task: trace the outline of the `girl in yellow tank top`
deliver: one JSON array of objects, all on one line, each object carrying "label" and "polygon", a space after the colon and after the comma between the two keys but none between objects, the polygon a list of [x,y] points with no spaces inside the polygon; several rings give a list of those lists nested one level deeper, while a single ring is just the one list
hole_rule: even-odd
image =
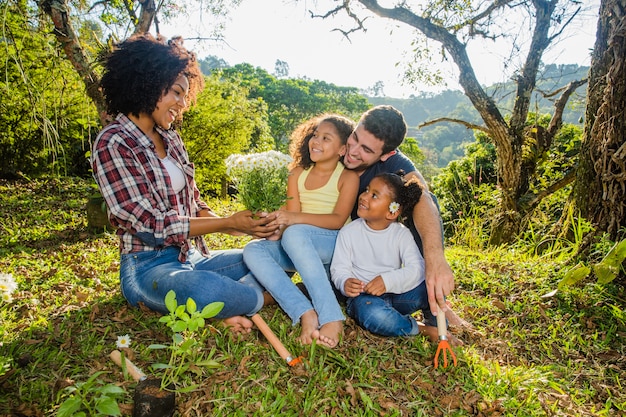
[{"label": "girl in yellow tank top", "polygon": [[[348,222],[358,191],[359,179],[357,173],[345,169],[340,161],[345,153],[347,140],[354,128],[353,122],[341,116],[333,115],[322,115],[300,125],[292,134],[290,149],[293,160],[287,187],[288,200],[285,208],[277,212],[276,224],[280,224],[280,231],[274,239],[283,239],[279,246],[270,240],[253,241],[244,248],[244,260],[254,275],[290,317],[294,324],[301,323],[300,341],[307,345],[315,339],[318,343],[332,348],[336,346],[342,333],[345,318],[338,303],[324,265],[316,252],[318,242],[308,241],[305,233],[299,233],[297,238],[288,239],[291,225],[303,225],[324,229],[327,239],[323,244],[334,250],[334,243],[339,229]],[[283,270],[296,269],[310,295],[311,301],[302,294]]]}]

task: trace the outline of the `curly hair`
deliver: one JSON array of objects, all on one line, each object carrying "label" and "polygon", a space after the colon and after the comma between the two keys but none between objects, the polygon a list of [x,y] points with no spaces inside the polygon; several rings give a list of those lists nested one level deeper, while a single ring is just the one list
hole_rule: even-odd
[{"label": "curly hair", "polygon": [[185,75],[189,81],[188,105],[195,102],[197,94],[203,89],[204,81],[195,54],[185,49],[181,37],[176,37],[166,42],[164,38],[155,38],[148,33],[131,37],[115,46],[113,50],[105,57],[104,66],[104,72],[100,82],[108,113],[112,115],[119,113],[130,114],[137,116],[141,113],[150,114],[154,111],[159,100],[173,85],[176,79],[181,75]]},{"label": "curly hair", "polygon": [[391,190],[393,194],[392,201],[396,201],[400,205],[401,215],[399,219],[408,216],[419,201],[423,192],[423,187],[415,176],[406,180],[404,177],[404,171],[399,171],[396,173],[382,173],[378,174],[373,178],[380,178]]},{"label": "curly hair", "polygon": [[385,154],[397,149],[404,140],[407,130],[407,126],[404,118],[401,112],[389,105],[380,105],[372,108],[363,114],[359,122],[367,131],[380,140],[384,141],[382,152]]},{"label": "curly hair", "polygon": [[352,133],[355,127],[355,123],[351,120],[343,116],[335,114],[322,114],[307,121],[297,126],[290,136],[290,144],[289,149],[293,160],[289,168],[293,168],[300,166],[306,169],[314,164],[310,157],[309,142],[313,136],[317,128],[321,123],[326,122],[333,124],[340,138],[342,145],[346,144],[348,138]]}]

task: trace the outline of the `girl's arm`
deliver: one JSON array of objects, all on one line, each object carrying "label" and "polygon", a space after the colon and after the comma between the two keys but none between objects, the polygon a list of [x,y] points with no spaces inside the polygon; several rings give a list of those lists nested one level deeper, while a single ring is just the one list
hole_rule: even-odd
[{"label": "girl's arm", "polygon": [[[359,177],[355,172],[346,169],[342,173],[338,183],[339,195],[332,214],[314,214],[301,212],[299,199],[294,198],[287,201],[287,211],[277,212],[277,220],[281,225],[288,226],[294,224],[308,224],[322,228],[333,229],[340,229],[346,222],[351,212],[357,197],[359,182]],[[290,178],[288,184],[288,196],[297,195],[297,177],[293,174],[294,179]]]},{"label": "girl's arm", "polygon": [[397,247],[400,252],[401,267],[397,269],[384,272],[380,274],[384,283],[386,288],[386,292],[398,294],[404,293],[418,286],[424,279],[424,261],[414,240],[412,235],[408,229],[402,228],[397,237],[398,246]]}]

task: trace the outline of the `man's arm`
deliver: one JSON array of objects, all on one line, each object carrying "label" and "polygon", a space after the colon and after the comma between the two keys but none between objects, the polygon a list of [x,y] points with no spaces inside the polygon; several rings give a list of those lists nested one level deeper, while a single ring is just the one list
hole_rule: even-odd
[{"label": "man's arm", "polygon": [[[440,223],[440,217],[438,209],[429,192],[425,191],[413,211],[413,221],[422,241],[425,264],[425,274],[428,297],[432,314],[437,316],[437,303],[443,311],[447,311],[447,306],[444,297],[450,294],[454,288],[454,275],[445,257],[444,253],[443,238]],[[417,170],[405,175],[406,179],[415,176],[426,184],[421,175]]]}]

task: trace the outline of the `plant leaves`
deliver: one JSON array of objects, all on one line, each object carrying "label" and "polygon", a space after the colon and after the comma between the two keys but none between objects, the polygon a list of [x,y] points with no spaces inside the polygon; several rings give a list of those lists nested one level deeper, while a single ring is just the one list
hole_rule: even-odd
[{"label": "plant leaves", "polygon": [[588,266],[582,263],[579,263],[574,267],[567,272],[562,280],[558,283],[558,288],[562,288],[565,286],[570,286],[575,284],[583,279],[588,276],[591,270]]},{"label": "plant leaves", "polygon": [[187,330],[187,323],[186,323],[183,321],[177,321],[170,325],[172,331],[173,331],[177,333]]},{"label": "plant leaves", "polygon": [[72,396],[63,402],[59,408],[57,412],[57,417],[70,417],[74,416],[76,411],[78,411],[81,406],[82,402],[80,397],[76,396]]},{"label": "plant leaves", "polygon": [[205,318],[209,318],[214,317],[222,310],[224,306],[224,302],[212,302],[204,307],[200,313],[201,317]]},{"label": "plant leaves", "polygon": [[594,273],[598,279],[598,283],[603,285],[609,283],[615,279],[618,273],[619,269],[612,265],[606,264],[603,262],[594,266]]},{"label": "plant leaves", "polygon": [[169,347],[167,345],[159,344],[152,344],[148,346],[148,349],[165,349]]},{"label": "plant leaves", "polygon": [[173,313],[176,309],[178,305],[177,303],[176,296],[175,292],[173,290],[169,290],[165,297],[165,303],[166,307],[170,313]]},{"label": "plant leaves", "polygon": [[600,263],[615,267],[619,267],[622,263],[626,257],[626,239],[615,244]]},{"label": "plant leaves", "polygon": [[197,311],[197,306],[195,302],[192,298],[188,298],[186,304],[187,312],[192,315]]},{"label": "plant leaves", "polygon": [[96,410],[108,416],[118,416],[122,414],[117,403],[115,399],[111,397],[103,396],[96,399]]}]

